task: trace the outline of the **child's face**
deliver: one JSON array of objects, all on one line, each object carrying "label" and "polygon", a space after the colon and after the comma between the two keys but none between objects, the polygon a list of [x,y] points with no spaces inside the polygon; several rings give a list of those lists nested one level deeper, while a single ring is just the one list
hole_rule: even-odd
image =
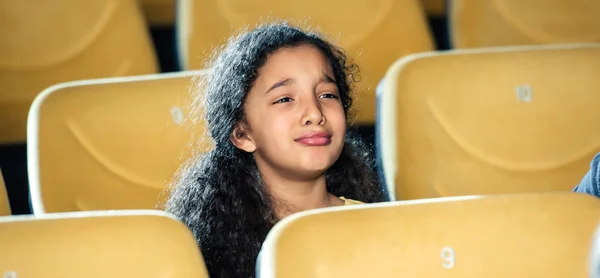
[{"label": "child's face", "polygon": [[334,79],[333,70],[321,52],[313,46],[304,45],[292,48],[283,48],[270,55],[258,76],[246,99],[245,108],[246,117],[250,130],[246,130],[244,138],[236,146],[253,153],[259,167],[284,175],[292,175],[296,177],[305,177],[322,175],[339,157],[343,147],[346,128],[346,120],[338,89]]}]

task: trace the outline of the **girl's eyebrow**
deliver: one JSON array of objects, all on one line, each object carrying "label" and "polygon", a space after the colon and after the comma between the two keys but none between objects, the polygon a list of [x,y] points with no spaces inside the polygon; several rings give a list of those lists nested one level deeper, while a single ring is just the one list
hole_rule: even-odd
[{"label": "girl's eyebrow", "polygon": [[[287,78],[274,84],[265,92],[265,95],[271,91],[277,88],[284,86],[286,86],[294,82],[294,79],[290,78]],[[336,81],[332,78],[326,74],[324,74],[321,80],[321,83],[336,83]]]},{"label": "girl's eyebrow", "polygon": [[332,78],[326,74],[324,74],[322,79],[321,82],[324,83],[336,83],[336,81]]},{"label": "girl's eyebrow", "polygon": [[271,91],[279,87],[285,86],[290,84],[293,83],[294,80],[292,78],[288,78],[284,80],[283,80],[272,85],[265,93],[265,95]]}]

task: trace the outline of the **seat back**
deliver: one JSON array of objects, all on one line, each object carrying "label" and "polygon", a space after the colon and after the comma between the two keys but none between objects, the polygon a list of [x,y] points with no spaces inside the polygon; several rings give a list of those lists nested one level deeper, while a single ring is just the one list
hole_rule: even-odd
[{"label": "seat back", "polygon": [[451,40],[455,48],[471,48],[516,45],[549,44],[600,42],[600,24],[597,24],[597,19],[600,15],[600,1],[594,0],[572,0],[568,1],[558,0],[537,1],[533,0],[451,0],[450,11]]},{"label": "seat back", "polygon": [[10,205],[7,194],[5,183],[3,177],[1,169],[0,171],[0,216],[4,216],[11,215],[11,210]]},{"label": "seat back", "polygon": [[170,215],[159,211],[121,211],[117,212],[86,212],[51,214],[35,217],[30,215],[22,216],[0,217],[0,245],[3,249],[0,253],[0,277],[28,277],[32,278],[53,277],[73,278],[78,277],[150,278],[175,277],[203,278],[208,276],[202,255],[190,230],[183,224]]},{"label": "seat back", "polygon": [[33,213],[125,209],[151,209],[165,202],[167,185],[180,166],[197,150],[201,151],[210,147],[197,142],[204,131],[202,121],[192,126],[184,119],[189,116],[190,90],[194,90],[194,78],[201,78],[204,74],[200,71],[72,82],[53,86],[42,93],[34,102],[29,119],[28,148],[28,170]]},{"label": "seat back", "polygon": [[76,80],[154,73],[159,71],[152,43],[143,17],[135,0],[39,0],[37,1],[0,1],[0,32],[5,39],[0,40],[0,144],[25,142],[27,114],[33,99],[45,88],[58,83]]},{"label": "seat back", "polygon": [[589,168],[589,162],[596,153],[600,152],[600,131],[597,127],[600,113],[596,106],[600,101],[600,78],[600,44],[581,44],[501,48],[416,55],[397,61],[387,73],[380,102],[381,118],[377,126],[378,142],[381,151],[386,184],[391,195],[397,199],[412,199],[433,197],[484,194],[553,191],[569,191],[578,183]]},{"label": "seat back", "polygon": [[449,277],[587,277],[589,251],[595,230],[600,220],[600,199],[580,193],[532,193],[528,194],[452,197],[330,208],[307,211],[285,218],[271,230],[263,245],[257,270],[261,278],[286,277]]},{"label": "seat back", "polygon": [[253,27],[257,24],[274,19],[284,19],[301,26],[309,25],[320,29],[316,29],[333,38],[360,67],[360,86],[355,98],[356,120],[357,124],[373,124],[375,116],[375,87],[393,61],[407,54],[432,50],[434,45],[420,0],[406,0],[402,1],[388,0],[358,1],[332,0],[328,1],[310,0],[306,1],[286,0],[257,0],[252,2],[235,0],[207,1],[181,0],[178,4],[178,41],[181,67],[187,69],[202,68],[215,47],[223,43],[231,35],[238,32],[246,26]]}]

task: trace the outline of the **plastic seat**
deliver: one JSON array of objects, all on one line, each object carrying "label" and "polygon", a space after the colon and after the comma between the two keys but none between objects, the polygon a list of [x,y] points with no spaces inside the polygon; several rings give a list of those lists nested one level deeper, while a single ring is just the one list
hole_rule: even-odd
[{"label": "plastic seat", "polygon": [[35,278],[55,277],[70,278],[80,277],[97,278],[103,277],[126,278],[155,278],[172,277],[207,278],[208,276],[202,255],[196,244],[195,238],[185,225],[170,215],[159,211],[126,211],[108,212],[93,212],[61,213],[35,217],[30,215],[20,216],[0,217],[0,245],[3,249],[0,253],[0,274],[6,278],[26,277]]},{"label": "plastic seat", "polygon": [[568,193],[540,193],[440,198],[310,210],[293,215],[282,220],[271,230],[263,244],[257,269],[260,278],[331,277],[446,277],[588,277],[588,259],[593,236],[600,219],[600,199],[584,194]]},{"label": "plastic seat", "polygon": [[420,0],[408,0],[400,1],[390,0],[356,1],[334,0],[326,1],[310,0],[306,1],[284,0],[257,0],[250,2],[237,0],[205,1],[181,0],[178,5],[178,46],[181,67],[185,69],[204,68],[204,64],[215,48],[225,42],[227,38],[248,26],[253,27],[258,24],[279,19],[287,20],[296,25],[313,27],[331,38],[345,49],[350,58],[360,66],[360,83],[355,97],[356,125],[373,125],[375,117],[375,88],[389,66],[398,58],[410,54],[434,49],[433,41]]},{"label": "plastic seat", "polygon": [[198,143],[204,131],[203,124],[191,125],[193,121],[186,121],[191,103],[190,90],[194,89],[194,78],[202,78],[202,71],[197,71],[73,82],[56,85],[46,90],[34,101],[29,118],[28,147],[28,170],[32,207],[35,214],[54,212],[125,209],[147,209],[158,208],[165,202],[167,185],[180,166],[196,151],[201,151],[211,146]]},{"label": "plastic seat", "polygon": [[600,44],[578,44],[484,49],[417,54],[397,61],[389,70],[381,87],[383,91],[379,100],[380,116],[376,130],[386,184],[392,199],[400,200],[464,195],[553,191],[569,191],[576,186],[589,168],[589,162],[596,153],[600,152],[600,131],[597,127],[600,113],[596,106],[600,101],[600,81],[597,77],[600,72]]},{"label": "plastic seat", "polygon": [[600,15],[600,1],[594,0],[547,0],[543,1],[527,0],[452,0],[450,7],[450,37],[455,48],[473,48],[518,45],[578,43],[595,42],[600,42],[600,25],[596,22]]},{"label": "plastic seat", "polygon": [[86,79],[156,73],[158,68],[153,46],[143,17],[135,0],[40,0],[36,1],[0,1],[0,32],[4,38],[0,42],[0,144],[24,143],[26,139],[26,124],[28,112],[33,99],[43,90],[52,85],[63,82]]}]

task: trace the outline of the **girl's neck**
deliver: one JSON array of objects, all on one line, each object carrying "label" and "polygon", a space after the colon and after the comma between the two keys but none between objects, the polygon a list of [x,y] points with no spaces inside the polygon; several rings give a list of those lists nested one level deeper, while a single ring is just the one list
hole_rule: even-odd
[{"label": "girl's neck", "polygon": [[273,177],[263,177],[263,181],[269,191],[271,196],[276,200],[274,203],[276,214],[280,220],[281,219],[293,213],[306,210],[326,207],[343,205],[344,203],[341,199],[327,192],[325,176],[323,175],[313,180],[299,181],[285,180],[281,178]]}]

